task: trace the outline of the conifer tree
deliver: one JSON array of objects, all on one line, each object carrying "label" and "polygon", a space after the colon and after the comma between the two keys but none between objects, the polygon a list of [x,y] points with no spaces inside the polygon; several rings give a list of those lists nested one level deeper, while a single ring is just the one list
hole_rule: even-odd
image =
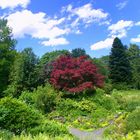
[{"label": "conifer tree", "polygon": [[131,67],[132,71],[132,85],[136,88],[140,89],[140,49],[138,45],[134,44],[130,44],[130,46],[128,50],[128,54]]},{"label": "conifer tree", "polygon": [[109,58],[109,64],[110,74],[109,76],[112,82],[112,84],[126,83],[127,85],[131,80],[131,70],[130,65],[126,51],[127,50],[126,46],[124,46],[119,38],[115,38],[112,46],[111,52]]}]

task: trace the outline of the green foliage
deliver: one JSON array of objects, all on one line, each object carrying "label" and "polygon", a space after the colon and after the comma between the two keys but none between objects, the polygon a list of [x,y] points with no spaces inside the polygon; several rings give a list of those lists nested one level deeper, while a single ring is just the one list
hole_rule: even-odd
[{"label": "green foliage", "polygon": [[45,120],[42,125],[40,125],[37,127],[35,127],[29,130],[29,132],[35,135],[41,133],[45,133],[51,136],[57,136],[62,135],[69,134],[69,133],[66,126],[60,123],[55,121]]},{"label": "green foliage", "polygon": [[34,106],[35,104],[36,96],[37,95],[32,92],[26,91],[22,92],[22,93],[19,98],[19,101],[20,99],[23,103],[24,102],[29,105]]},{"label": "green foliage", "polygon": [[71,56],[76,58],[82,56],[87,56],[89,58],[91,57],[85,53],[87,52],[85,50],[80,48],[75,48],[77,49],[73,49],[71,53]]},{"label": "green foliage", "polygon": [[13,135],[12,137],[8,139],[4,139],[5,137],[4,138],[3,138],[3,136],[1,140],[63,140],[61,139],[68,140],[75,140],[77,139],[69,135],[65,135],[52,137],[53,136],[48,136],[48,134],[41,133],[39,134],[35,136],[34,136],[30,134],[26,135],[28,134],[22,134],[18,136]]},{"label": "green foliage", "polygon": [[110,95],[105,94],[104,90],[100,89],[96,89],[96,93],[93,99],[93,101],[100,105],[101,106],[108,110],[112,110],[113,111],[114,110],[115,111],[118,107],[116,100]]},{"label": "green foliage", "polygon": [[6,130],[0,130],[0,140],[10,140],[13,135],[14,134]]},{"label": "green foliage", "polygon": [[115,117],[114,121],[113,119],[113,124],[107,127],[104,133],[105,138],[114,139],[112,140],[116,139],[114,140],[119,140],[124,137],[125,137],[125,128],[124,121],[125,123],[126,114],[120,114],[119,116]]},{"label": "green foliage", "polygon": [[62,93],[58,92],[55,90],[54,89],[51,85],[47,84],[45,85],[47,86],[41,87],[43,86],[38,87],[37,90],[34,91],[33,94],[36,94],[35,106],[40,110],[44,112],[45,113],[52,111],[56,106],[56,104],[58,101],[59,99],[60,101],[61,94]]},{"label": "green foliage", "polygon": [[126,90],[127,91],[131,89],[133,87],[129,84],[128,84],[125,82],[121,83],[120,81],[120,83],[116,83],[112,85],[113,87],[113,89],[121,90],[125,91]]},{"label": "green foliage", "polygon": [[72,114],[72,111],[77,109],[77,102],[73,100],[69,99],[62,99],[57,103],[56,110],[57,110],[62,114],[65,116],[69,115],[70,111]]},{"label": "green foliage", "polygon": [[140,130],[140,107],[136,108],[132,113],[130,113],[126,119],[126,131],[129,132],[131,131],[132,132],[136,130]]},{"label": "green foliage", "polygon": [[104,90],[106,94],[111,94],[113,89],[113,85],[109,83],[105,83],[103,89]]},{"label": "green foliage", "polygon": [[43,118],[41,114],[37,111],[32,108],[31,108],[24,103],[18,100],[13,98],[6,97],[0,100],[0,125],[1,129],[5,129],[15,133],[15,134],[19,134],[23,131],[27,131],[27,129],[32,128],[39,125],[41,123],[42,119]]},{"label": "green foliage", "polygon": [[46,70],[47,72],[48,73],[50,73],[52,69],[51,70],[51,65],[48,65],[52,62],[58,58],[62,55],[70,55],[70,52],[66,50],[57,50],[55,51],[46,53],[41,57],[37,66],[36,65],[36,70],[38,79],[38,83],[39,85],[43,84],[48,80],[49,76],[49,74],[47,74],[47,77],[46,74]]},{"label": "green foliage", "polygon": [[47,133],[38,133],[37,135],[33,135],[29,133],[28,134],[22,133],[19,135],[15,135],[12,133],[5,130],[1,131],[0,132],[0,140],[63,140],[61,139],[68,140],[75,140],[77,139],[72,136],[68,134],[62,133],[60,135],[56,135],[54,136],[50,135]]},{"label": "green foliage", "polygon": [[70,52],[66,50],[57,50],[52,52],[46,53],[41,57],[39,65],[40,63],[41,66],[45,65],[45,64],[50,62],[53,61],[58,58],[62,55],[66,55],[71,53]]},{"label": "green foliage", "polygon": [[120,83],[120,82],[123,83],[123,82],[130,83],[131,81],[131,69],[130,64],[128,60],[128,57],[126,51],[126,47],[124,46],[119,38],[115,38],[112,46],[111,53],[109,57],[109,66],[110,72],[109,77],[111,80],[113,84]]},{"label": "green foliage", "polygon": [[11,68],[12,65],[14,60],[15,54],[16,53],[15,50],[15,46],[16,42],[12,37],[11,30],[7,25],[7,20],[4,20],[0,19],[0,32],[1,30],[0,35],[0,97],[3,97],[2,93],[7,87],[9,83],[9,76]]},{"label": "green foliage", "polygon": [[35,70],[36,66],[36,65],[38,62],[38,60],[36,56],[33,52],[31,48],[27,48],[22,51],[22,52],[17,55],[13,65],[10,77],[10,81],[11,83],[8,88],[5,92],[8,94],[10,94],[14,97],[18,97],[24,89],[25,90],[30,90],[32,91],[37,85],[37,78]]},{"label": "green foliage", "polygon": [[96,110],[97,107],[95,103],[90,101],[83,98],[78,104],[77,106],[79,110],[80,109],[82,111],[84,111],[90,113],[94,110]]},{"label": "green foliage", "polygon": [[139,81],[140,77],[140,47],[134,44],[130,44],[130,46],[128,50],[128,55],[131,67],[132,75],[132,83],[130,84],[132,84],[134,88],[140,89],[140,79]]},{"label": "green foliage", "polygon": [[106,56],[99,58],[93,58],[93,62],[97,67],[99,71],[99,73],[101,73],[104,77],[105,75],[105,82],[107,82],[108,84],[109,80],[108,75],[109,75],[108,62],[109,61],[108,58],[109,60],[108,56],[104,57]]},{"label": "green foliage", "polygon": [[55,90],[50,84],[46,84],[45,86],[40,86],[35,90],[33,92],[29,92],[27,91],[23,92],[19,98],[21,100],[28,104],[33,106],[44,113],[47,113],[55,109],[57,102],[61,99],[61,95],[62,93]]},{"label": "green foliage", "polygon": [[133,90],[125,91],[119,91],[115,90],[117,91],[114,90],[113,92],[113,96],[116,100],[117,101],[119,106],[121,107],[118,107],[122,110],[124,110],[128,112],[130,112],[134,110],[139,106],[140,106],[140,91]]}]

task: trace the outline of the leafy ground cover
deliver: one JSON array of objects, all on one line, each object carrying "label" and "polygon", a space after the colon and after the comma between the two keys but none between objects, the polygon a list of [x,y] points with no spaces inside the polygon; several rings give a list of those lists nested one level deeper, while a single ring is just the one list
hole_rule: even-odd
[{"label": "leafy ground cover", "polygon": [[[1,140],[23,140],[27,139],[36,140],[46,140],[57,139],[55,140],[67,139],[68,140],[77,139],[68,132],[69,128],[75,128],[81,131],[86,132],[90,132],[88,133],[94,132],[99,129],[105,128],[103,139],[106,139],[139,140],[140,134],[140,120],[139,122],[140,114],[140,90],[123,91],[113,90],[111,94],[106,94],[102,89],[96,89],[96,91],[76,96],[68,95],[55,91],[49,84],[44,87],[40,87],[36,90],[31,93],[25,92],[20,96],[18,100],[15,99],[11,100],[13,106],[15,107],[14,104],[21,104],[21,105],[30,107],[40,113],[39,115],[43,116],[43,124],[41,123],[35,128],[30,129],[27,134],[23,131],[20,135],[17,136],[8,130],[3,130],[1,125],[0,136]],[[5,104],[5,110],[10,110]],[[19,109],[14,113],[19,113]],[[6,120],[6,124],[9,124],[8,120]],[[40,104],[40,108],[38,108],[38,104]],[[4,119],[4,115],[1,119],[0,120]],[[1,114],[3,111],[1,107]],[[10,104],[10,100],[9,102],[6,104]],[[4,98],[1,102],[3,103]]]}]

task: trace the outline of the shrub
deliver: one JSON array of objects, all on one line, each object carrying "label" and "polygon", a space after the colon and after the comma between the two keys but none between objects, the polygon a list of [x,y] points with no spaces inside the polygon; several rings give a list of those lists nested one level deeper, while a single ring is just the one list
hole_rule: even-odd
[{"label": "shrub", "polygon": [[32,105],[43,112],[43,113],[47,113],[51,111],[55,108],[56,104],[56,103],[61,97],[61,92],[58,92],[55,90],[54,89],[50,84],[46,84],[43,88],[43,86],[40,86],[35,90],[31,93],[29,92],[23,92],[21,96],[20,95],[19,99],[30,105]]},{"label": "shrub", "polygon": [[43,86],[38,87],[37,90],[34,91],[33,94],[36,94],[35,106],[40,110],[44,112],[45,113],[52,111],[56,106],[56,104],[59,100],[61,97],[61,93],[56,91],[56,89],[55,91],[53,87],[52,89],[52,86],[48,84],[45,85],[47,86],[41,87]]},{"label": "shrub", "polygon": [[115,83],[117,84],[113,84],[113,89],[122,90],[129,90],[133,87],[132,86],[127,84],[128,83],[117,83],[119,84]]},{"label": "shrub", "polygon": [[96,104],[88,100],[84,99],[81,99],[83,100],[78,103],[78,108],[82,111],[86,111],[84,112],[90,113],[97,108]]},{"label": "shrub", "polygon": [[14,134],[6,130],[0,130],[0,140],[10,140],[13,135]]},{"label": "shrub", "polygon": [[105,94],[104,90],[100,89],[96,89],[96,93],[92,100],[101,106],[108,110],[116,110],[116,109],[118,106],[116,101],[112,96]]},{"label": "shrub", "polygon": [[39,125],[41,123],[42,119],[43,118],[41,114],[32,108],[31,108],[24,103],[16,99],[7,97],[0,100],[0,127],[1,129],[5,129],[15,133],[15,134],[19,134],[23,131],[27,131],[28,128],[32,128]]},{"label": "shrub", "polygon": [[69,113],[73,110],[77,110],[78,105],[76,104],[79,104],[75,101],[70,99],[62,99],[61,101],[57,103],[56,110],[57,110],[61,113],[67,116],[68,114],[69,116]]},{"label": "shrub", "polygon": [[85,59],[87,58],[83,56],[84,57],[73,58],[69,56],[60,56],[53,64],[53,69],[51,73],[50,79],[50,83],[57,89],[67,91],[71,93],[76,93],[81,92],[87,89],[92,89],[96,87],[102,87],[103,85],[103,76],[99,74],[97,69],[95,65],[89,60]]},{"label": "shrub", "polygon": [[69,133],[65,125],[55,121],[45,120],[42,125],[40,125],[29,130],[30,132],[31,133],[35,135],[41,133],[45,133],[51,136],[57,136],[62,135],[69,134]]},{"label": "shrub", "polygon": [[105,92],[105,93],[110,94],[111,94],[111,93],[113,89],[113,88],[112,84],[106,83],[105,84],[103,88]]},{"label": "shrub", "polygon": [[36,94],[35,95],[32,91],[32,93],[28,91],[24,91],[24,93],[23,91],[19,98],[19,100],[23,101],[24,102],[29,105],[34,105],[35,104]]},{"label": "shrub", "polygon": [[126,119],[126,131],[129,132],[131,131],[132,132],[136,130],[140,130],[140,109],[138,106],[138,108],[131,113],[130,113]]}]

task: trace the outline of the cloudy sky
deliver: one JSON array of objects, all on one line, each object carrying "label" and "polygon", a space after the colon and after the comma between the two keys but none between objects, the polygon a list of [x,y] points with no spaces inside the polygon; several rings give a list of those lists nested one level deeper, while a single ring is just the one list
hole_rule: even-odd
[{"label": "cloudy sky", "polygon": [[6,18],[8,21],[8,25],[12,28],[13,32],[13,36],[17,39],[18,43],[16,48],[20,51],[27,47],[32,47],[35,53],[40,56],[47,52],[55,50],[60,50],[64,49],[71,50],[75,48],[84,48],[88,54],[89,54],[93,57],[98,57],[109,54],[110,50],[113,40],[116,36],[120,38],[124,44],[136,43],[136,44],[140,45],[140,0],[0,0],[0,18]]}]

